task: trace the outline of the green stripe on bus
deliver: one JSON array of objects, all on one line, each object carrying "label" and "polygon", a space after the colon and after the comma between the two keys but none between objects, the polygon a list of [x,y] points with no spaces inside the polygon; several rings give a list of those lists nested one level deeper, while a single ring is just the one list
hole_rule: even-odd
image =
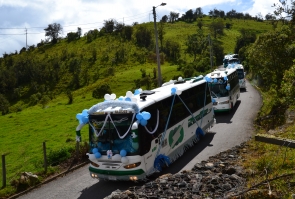
[{"label": "green stripe on bus", "polygon": [[231,110],[232,109],[217,109],[219,110],[214,110],[214,112],[227,112]]},{"label": "green stripe on bus", "polygon": [[89,166],[89,171],[93,172],[97,174],[113,175],[117,176],[132,175],[140,175],[144,173],[145,172],[141,169],[128,171],[120,171],[104,170],[97,169],[90,167]]}]

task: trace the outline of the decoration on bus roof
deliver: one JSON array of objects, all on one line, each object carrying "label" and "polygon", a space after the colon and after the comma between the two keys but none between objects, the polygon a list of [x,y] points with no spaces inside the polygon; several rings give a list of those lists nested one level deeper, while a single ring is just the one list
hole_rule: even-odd
[{"label": "decoration on bus roof", "polygon": [[85,124],[89,122],[88,117],[88,111],[89,110],[85,109],[81,112],[83,113],[78,113],[76,116],[76,117],[79,121],[79,124]]},{"label": "decoration on bus roof", "polygon": [[172,89],[171,87],[171,94],[173,95],[178,94],[176,95],[181,95],[182,91],[180,89],[179,91],[177,87],[173,87]]}]

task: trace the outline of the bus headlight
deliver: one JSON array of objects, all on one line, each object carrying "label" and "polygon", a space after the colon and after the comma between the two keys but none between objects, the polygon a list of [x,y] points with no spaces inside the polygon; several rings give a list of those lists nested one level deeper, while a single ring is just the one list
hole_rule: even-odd
[{"label": "bus headlight", "polygon": [[93,178],[98,178],[98,176],[97,175],[92,173],[91,176]]},{"label": "bus headlight", "polygon": [[219,104],[227,104],[231,101],[228,100],[227,101],[219,102]]},{"label": "bus headlight", "polygon": [[140,162],[136,162],[138,163],[129,164],[124,166],[125,169],[131,169],[137,167],[142,163]]},{"label": "bus headlight", "polygon": [[130,180],[133,181],[137,181],[137,176],[130,176]]},{"label": "bus headlight", "polygon": [[99,164],[95,163],[91,161],[90,160],[90,164],[95,167],[99,167]]}]

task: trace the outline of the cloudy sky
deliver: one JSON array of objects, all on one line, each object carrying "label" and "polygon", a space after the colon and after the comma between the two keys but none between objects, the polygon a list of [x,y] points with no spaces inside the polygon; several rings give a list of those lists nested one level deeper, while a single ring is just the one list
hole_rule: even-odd
[{"label": "cloudy sky", "polygon": [[[103,26],[104,20],[114,19],[119,22],[130,25],[134,22],[140,23],[153,21],[152,8],[161,4],[162,0],[83,0],[0,0],[0,58],[5,53],[9,54],[19,50],[27,45],[35,45],[46,38],[44,28],[47,28],[49,24],[58,23],[63,27],[63,36],[66,36],[68,32],[76,32],[79,26],[82,30],[82,34],[90,30],[99,29]],[[198,0],[186,0],[182,1],[176,0],[163,0],[167,6],[160,6],[156,8],[157,18],[158,22],[164,15],[168,16],[171,11],[180,13],[180,16],[190,9],[194,10],[200,6],[204,14],[208,14],[209,11],[215,8],[227,12],[233,9],[238,12],[249,13],[252,17],[260,13],[263,16],[269,13],[273,13],[274,8],[271,6],[275,3],[279,3],[279,0],[206,0],[202,1]]]}]

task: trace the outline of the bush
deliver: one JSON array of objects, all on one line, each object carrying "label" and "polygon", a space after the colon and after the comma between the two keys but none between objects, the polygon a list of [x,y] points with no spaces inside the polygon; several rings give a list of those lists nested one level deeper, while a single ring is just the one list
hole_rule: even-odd
[{"label": "bush", "polygon": [[47,157],[47,161],[49,165],[54,166],[55,166],[64,161],[68,159],[71,155],[69,149],[63,148],[60,149],[55,151],[50,151]]},{"label": "bush", "polygon": [[112,91],[110,87],[107,83],[104,83],[102,84],[92,92],[92,97],[97,99],[102,98],[103,98],[106,93],[112,93]]}]

